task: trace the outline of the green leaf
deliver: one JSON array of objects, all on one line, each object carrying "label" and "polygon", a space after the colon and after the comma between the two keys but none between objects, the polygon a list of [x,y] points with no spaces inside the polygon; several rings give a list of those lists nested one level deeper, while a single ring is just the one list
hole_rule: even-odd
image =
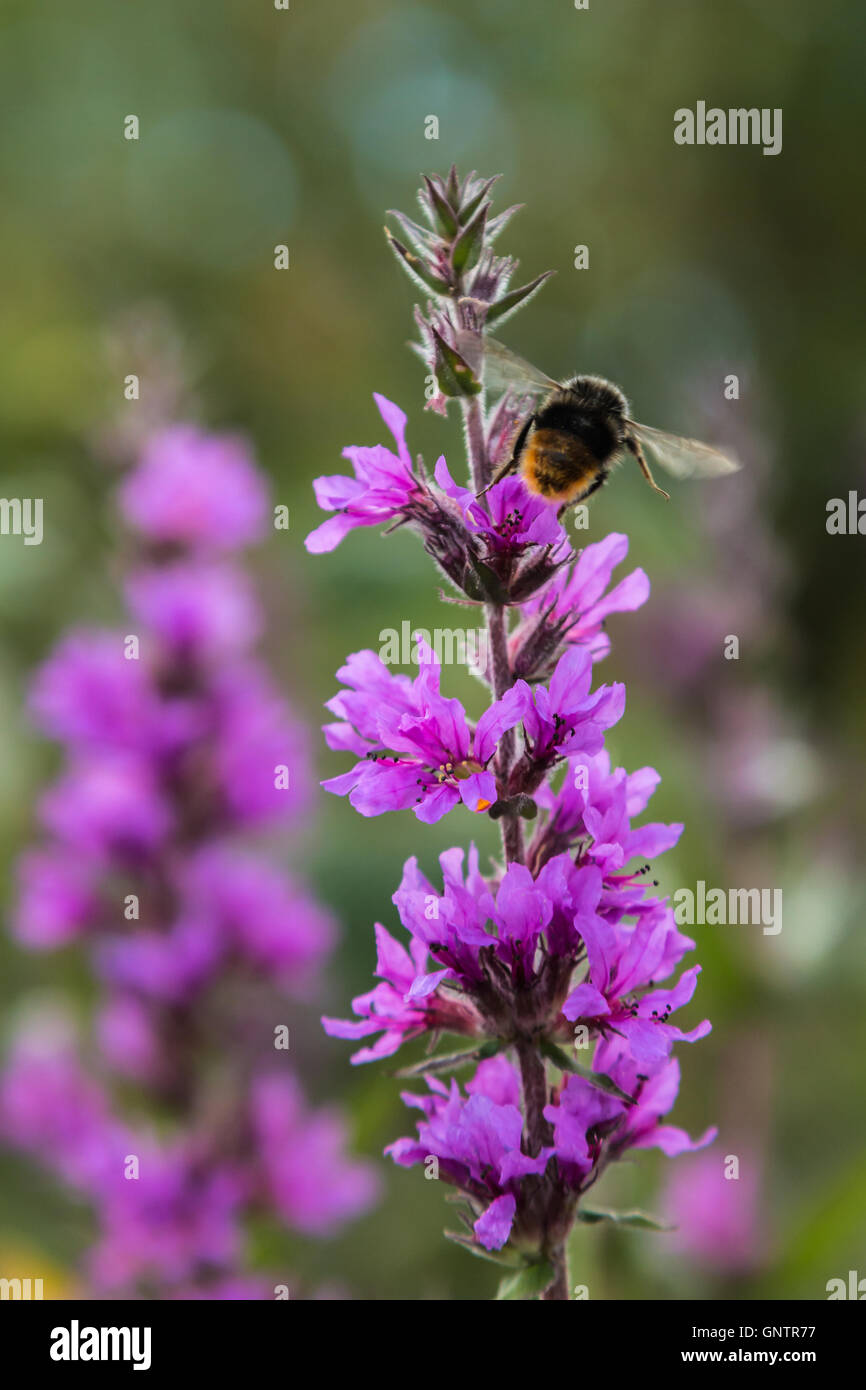
[{"label": "green leaf", "polygon": [[[500,213],[489,222],[487,230],[487,237],[488,245],[492,243],[515,214],[523,208],[524,204],[515,204]],[[518,262],[514,262],[515,267]]]},{"label": "green leaf", "polygon": [[581,1077],[594,1087],[623,1101],[629,1105],[635,1105],[635,1100],[621,1089],[607,1076],[577,1062],[571,1055],[548,1038],[540,1041],[540,1049],[559,1069]]},{"label": "green leaf", "polygon": [[463,357],[445,341],[435,328],[431,329],[436,348],[435,376],[440,390],[448,398],[474,396],[481,392],[482,386]]},{"label": "green leaf", "polygon": [[605,1222],[634,1228],[661,1231],[669,1231],[676,1228],[672,1225],[639,1210],[635,1209],[619,1212],[613,1210],[599,1209],[579,1208],[577,1212],[578,1220],[587,1224],[594,1224]]},{"label": "green leaf", "polygon": [[541,1261],[532,1264],[505,1278],[501,1281],[496,1297],[497,1301],[506,1300],[528,1300],[537,1299],[548,1288],[555,1278],[555,1271],[548,1261]]},{"label": "green leaf", "polygon": [[448,202],[434,182],[428,176],[422,175],[435,221],[444,238],[449,241],[457,234],[459,227],[457,217]]},{"label": "green leaf", "polygon": [[385,233],[389,244],[400,262],[412,278],[424,288],[432,291],[438,295],[446,295],[449,291],[448,284],[432,273],[424,261],[395,237],[387,227]]},{"label": "green leaf", "polygon": [[485,322],[485,326],[497,321],[502,321],[531,299],[545,281],[553,275],[555,271],[548,271],[539,275],[535,279],[520,287],[509,292],[489,307]]},{"label": "green leaf", "polygon": [[390,209],[387,214],[394,218],[398,224],[410,247],[419,255],[423,257],[433,254],[436,250],[441,240],[434,230],[424,227],[398,210]]},{"label": "green leaf", "polygon": [[[477,557],[469,555],[467,570],[471,570],[477,581],[479,587],[477,591],[473,590],[469,596],[482,598],[488,602],[501,605],[507,601],[508,595],[505,588],[493,570]],[[467,587],[466,592],[471,591]]]},{"label": "green leaf", "polygon": [[489,1251],[483,1248],[471,1236],[445,1230],[443,1234],[448,1239],[476,1257],[510,1269],[517,1269],[522,1268],[522,1258],[517,1251]]},{"label": "green leaf", "polygon": [[495,176],[484,181],[479,191],[460,208],[460,218],[463,226],[469,221],[479,208],[491,188],[498,180],[499,176]]},{"label": "green leaf", "polygon": [[483,248],[488,208],[483,204],[473,218],[464,226],[452,247],[451,260],[454,271],[458,275],[475,264]]},{"label": "green leaf", "polygon": [[395,1072],[396,1077],[407,1079],[453,1070],[468,1063],[485,1060],[497,1054],[502,1049],[503,1043],[496,1039],[492,1039],[478,1047],[432,1057]]}]

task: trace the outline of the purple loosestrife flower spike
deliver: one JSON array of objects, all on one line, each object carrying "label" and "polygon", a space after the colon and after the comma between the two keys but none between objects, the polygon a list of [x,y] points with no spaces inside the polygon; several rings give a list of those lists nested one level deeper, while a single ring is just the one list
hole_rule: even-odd
[{"label": "purple loosestrife flower spike", "polygon": [[[471,710],[441,692],[439,664],[422,646],[417,678],[394,674],[369,650],[353,654],[338,674],[344,688],[327,705],[337,721],[324,727],[329,747],[357,758],[355,766],[323,783],[366,816],[411,808],[422,822],[436,821],[460,804],[500,823],[503,860],[483,873],[476,852],[455,847],[440,854],[441,882],[427,878],[412,857],[393,900],[405,938],[376,923],[378,984],[353,1001],[354,1020],[324,1019],[329,1035],[365,1042],[352,1061],[375,1061],[428,1036],[428,1053],[402,1071],[427,1086],[403,1097],[420,1115],[417,1136],[398,1139],[386,1150],[401,1167],[419,1166],[457,1190],[464,1230],[449,1235],[478,1254],[511,1266],[507,1297],[568,1298],[567,1244],[575,1221],[604,1219],[582,1203],[609,1164],[633,1149],[656,1146],[670,1157],[713,1141],[711,1128],[696,1140],[666,1121],[680,1086],[674,1045],[705,1037],[710,1023],[671,1019],[690,1006],[700,970],[695,964],[676,974],[694,943],[678,931],[669,903],[646,878],[647,862],[676,844],[683,826],[639,821],[660,778],[653,768],[613,769],[604,739],[626,710],[623,684],[595,685],[593,664],[609,651],[606,617],[643,606],[650,583],[640,567],[610,586],[628,551],[628,537],[614,532],[574,556],[556,507],[529,493],[519,476],[488,486],[521,420],[512,395],[486,405],[481,374],[486,330],[527,301],[546,276],[510,291],[514,263],[491,248],[512,211],[493,217],[488,181],[451,172],[425,179],[419,197],[427,227],[399,214],[391,247],[427,300],[415,310],[420,355],[438,387],[427,405],[443,413],[455,398],[463,415],[469,476],[464,484],[441,457],[430,479],[408,462],[403,412],[382,410],[399,450],[348,450],[357,478],[318,480],[317,498],[338,514],[310,537],[310,550],[330,549],[349,529],[383,520],[411,523],[434,559],[463,593],[485,605],[490,654],[480,675],[488,688],[486,706]],[[460,1051],[436,1049],[445,1032],[462,1041]],[[524,823],[535,830],[526,846]]]},{"label": "purple loosestrife flower spike", "polygon": [[[304,735],[254,650],[263,622],[255,592],[232,553],[263,535],[269,509],[265,483],[243,443],[177,425],[152,437],[120,490],[120,509],[138,537],[137,557],[124,585],[138,650],[123,633],[81,630],[64,637],[35,678],[30,708],[41,729],[64,746],[66,765],[38,805],[45,840],[21,858],[13,930],[24,946],[46,951],[76,940],[86,946],[103,994],[95,1022],[96,1058],[91,1062],[72,1031],[42,1022],[20,1035],[0,1079],[0,1130],[10,1142],[44,1160],[94,1208],[98,1234],[86,1260],[86,1282],[96,1298],[271,1299],[286,1273],[257,1274],[245,1268],[248,1218],[266,1216],[308,1236],[327,1236],[372,1203],[377,1185],[368,1165],[345,1156],[345,1126],[339,1112],[308,1107],[295,1072],[271,1040],[315,979],[336,938],[332,919],[295,877],[249,843],[252,830],[296,826],[309,809],[310,781]],[[160,1131],[125,1117],[120,1083],[132,1080],[161,1117]]]}]

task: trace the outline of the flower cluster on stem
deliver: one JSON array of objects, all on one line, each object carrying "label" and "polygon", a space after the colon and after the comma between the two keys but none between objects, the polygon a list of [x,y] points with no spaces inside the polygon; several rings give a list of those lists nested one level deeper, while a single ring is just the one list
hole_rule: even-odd
[{"label": "flower cluster on stem", "polygon": [[[338,1110],[308,1108],[292,1063],[292,1001],[309,989],[334,943],[334,923],[301,883],[259,848],[252,837],[296,827],[308,813],[311,787],[304,733],[254,650],[263,622],[255,591],[234,554],[265,535],[270,511],[264,481],[242,442],[179,424],[152,434],[118,495],[132,550],[125,580],[126,630],[77,630],[63,637],[34,680],[30,706],[36,722],[65,752],[61,773],[39,802],[42,841],[21,858],[12,930],[27,949],[47,952],[75,943],[86,948],[99,988],[94,1043],[88,1047],[61,1018],[38,1014],[20,1030],[0,1078],[0,1133],[56,1172],[94,1211],[98,1235],[86,1261],[86,1284],[93,1296],[216,1299],[272,1298],[292,1280],[249,1270],[245,1249],[248,1220],[259,1215],[314,1237],[328,1234],[370,1205],[376,1186],[369,1165],[345,1156],[345,1125]],[[123,1101],[131,1090],[146,1113],[142,1120]]]},{"label": "flower cluster on stem", "polygon": [[[406,446],[406,415],[381,397],[375,398],[398,448],[347,449],[357,478],[318,480],[317,499],[336,513],[308,541],[311,551],[330,549],[356,527],[380,523],[411,526],[465,601],[483,605],[488,635],[487,705],[477,718],[440,692],[440,668],[431,650],[420,647],[418,678],[391,673],[372,651],[354,653],[339,673],[343,688],[328,704],[337,721],[324,729],[330,748],[354,755],[356,765],[323,784],[367,817],[411,808],[420,821],[435,822],[459,807],[500,822],[503,857],[484,874],[474,847],[441,854],[441,883],[430,881],[410,858],[393,899],[409,948],[377,923],[377,986],[353,1001],[354,1020],[324,1019],[329,1034],[364,1041],[355,1063],[393,1055],[407,1039],[428,1036],[428,1058],[403,1072],[426,1084],[427,1094],[405,1093],[406,1104],[420,1112],[417,1136],[394,1141],[387,1150],[399,1165],[429,1164],[460,1194],[465,1229],[451,1238],[511,1268],[505,1297],[568,1298],[567,1242],[575,1221],[603,1219],[586,1197],[609,1164],[631,1149],[656,1146],[670,1156],[711,1142],[712,1129],[695,1141],[665,1120],[676,1099],[680,1074],[673,1043],[694,1041],[710,1031],[706,1021],[684,1030],[671,1018],[694,994],[699,966],[675,973],[694,943],[678,931],[671,908],[648,878],[649,860],[675,844],[683,827],[639,820],[660,778],[650,766],[631,773],[611,765],[604,738],[626,709],[623,685],[594,683],[595,665],[608,652],[607,615],[638,608],[649,595],[648,577],[637,569],[611,588],[612,572],[627,556],[628,538],[614,533],[574,554],[558,511],[511,476],[489,485],[520,421],[523,404],[510,393],[486,403],[483,367],[486,332],[528,300],[546,276],[510,291],[515,263],[491,247],[512,212],[491,216],[490,181],[452,172],[425,179],[419,197],[427,226],[397,215],[403,239],[389,238],[401,263],[432,298],[416,310],[420,353],[436,386],[427,404],[442,412],[456,399],[463,417],[470,487],[459,486],[443,457],[430,475]],[[459,1051],[435,1052],[443,1032],[469,1040]],[[642,1213],[616,1217],[646,1225]]]}]

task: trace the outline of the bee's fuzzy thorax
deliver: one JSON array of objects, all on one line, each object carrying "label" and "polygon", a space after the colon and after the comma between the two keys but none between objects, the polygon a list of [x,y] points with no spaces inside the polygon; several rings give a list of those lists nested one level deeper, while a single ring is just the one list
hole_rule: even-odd
[{"label": "bee's fuzzy thorax", "polygon": [[588,375],[580,375],[563,384],[563,392],[567,391],[575,399],[575,403],[594,411],[608,412],[627,419],[629,412],[629,405],[626,397],[619,387],[601,377]]}]

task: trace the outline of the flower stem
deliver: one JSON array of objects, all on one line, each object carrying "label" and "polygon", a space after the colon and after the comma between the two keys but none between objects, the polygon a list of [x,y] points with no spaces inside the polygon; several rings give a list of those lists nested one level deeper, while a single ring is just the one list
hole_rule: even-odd
[{"label": "flower stem", "polygon": [[[567,1301],[569,1288],[566,1238],[562,1233],[571,1220],[565,1221],[561,1190],[549,1169],[543,1177],[526,1179],[528,1202],[534,1210],[538,1228],[540,1252],[554,1269],[554,1278],[542,1296],[543,1301]],[[523,1149],[534,1158],[545,1147],[553,1144],[553,1130],[543,1112],[549,1100],[545,1061],[534,1043],[528,1039],[517,1041],[516,1048],[521,1076],[524,1122]]]},{"label": "flower stem", "polygon": [[[523,1038],[516,1045],[522,1083],[524,1124],[523,1141],[525,1151],[533,1157],[553,1141],[552,1129],[543,1112],[549,1100],[546,1064],[534,1042]],[[554,1213],[559,1203],[546,1178],[529,1180],[526,1187],[533,1188],[544,1252],[555,1272],[555,1277],[543,1296],[543,1300],[568,1300],[567,1255],[565,1241],[559,1237],[548,1247],[547,1232],[555,1222]],[[508,623],[506,606],[489,603],[486,610],[494,698],[500,700],[514,683],[508,649]],[[479,492],[488,485],[492,472],[485,442],[484,419],[480,396],[462,401],[467,452],[474,489]],[[520,816],[511,811],[501,819],[505,864],[524,862],[523,830]],[[506,786],[516,751],[516,735],[513,729],[503,732],[497,754],[497,770],[500,786]]]},{"label": "flower stem", "polygon": [[515,1044],[521,1072],[525,1120],[524,1129],[526,1150],[534,1158],[544,1146],[552,1143],[552,1130],[543,1113],[548,1101],[547,1080],[545,1062],[534,1043],[522,1040]]},{"label": "flower stem", "polygon": [[542,1295],[542,1301],[569,1301],[569,1283],[567,1249],[565,1242],[563,1242],[547,1255],[555,1271],[556,1277]]},{"label": "flower stem", "polygon": [[473,485],[477,494],[490,482],[491,471],[485,442],[483,414],[480,397],[476,396],[463,402],[463,412],[467,451],[469,460]]},{"label": "flower stem", "polygon": [[[494,693],[496,700],[501,699],[514,682],[508,654],[506,608],[500,605],[488,605],[487,615]],[[519,816],[514,813],[507,813],[501,818],[503,845],[506,863],[524,863],[524,852],[522,826]],[[497,769],[501,785],[506,783],[514,758],[516,743],[514,729],[504,732],[500,740],[497,758]]]}]

